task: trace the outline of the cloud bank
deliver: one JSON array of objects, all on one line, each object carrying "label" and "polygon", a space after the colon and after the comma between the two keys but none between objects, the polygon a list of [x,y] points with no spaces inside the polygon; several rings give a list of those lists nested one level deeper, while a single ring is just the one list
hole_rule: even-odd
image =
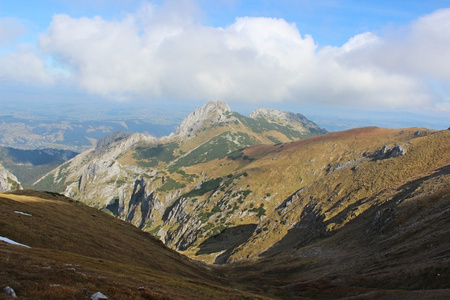
[{"label": "cloud bank", "polygon": [[[7,79],[46,82],[70,81],[88,92],[108,98],[123,100],[138,98],[156,101],[161,99],[216,100],[247,102],[267,102],[286,101],[294,103],[310,103],[387,108],[403,108],[421,109],[434,106],[443,100],[432,88],[437,84],[447,89],[450,85],[450,69],[447,65],[450,60],[450,9],[443,9],[418,19],[400,32],[380,36],[367,32],[350,38],[348,42],[340,47],[318,47],[311,36],[301,34],[295,23],[287,23],[284,19],[248,17],[237,18],[234,23],[226,27],[209,27],[196,22],[197,10],[185,2],[181,5],[157,7],[147,4],[138,11],[119,20],[108,20],[100,17],[86,18],[76,18],[63,14],[55,15],[46,32],[41,35],[37,47],[40,51],[22,50],[0,56],[0,76]],[[24,64],[31,66],[27,71],[23,68]],[[64,76],[54,70],[64,70]]]}]

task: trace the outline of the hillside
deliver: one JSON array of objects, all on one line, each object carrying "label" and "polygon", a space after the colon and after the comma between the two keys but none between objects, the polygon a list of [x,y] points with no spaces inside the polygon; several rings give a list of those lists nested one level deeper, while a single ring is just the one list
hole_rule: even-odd
[{"label": "hillside", "polygon": [[[1,288],[7,285],[13,288],[20,299],[87,299],[98,290],[112,299],[253,299],[264,298],[257,295],[241,291],[227,281],[219,278],[204,266],[193,262],[166,247],[147,233],[141,231],[127,223],[61,195],[26,190],[19,192],[0,194],[0,237],[4,237],[30,247],[13,245],[0,241],[0,276]],[[6,299],[2,291],[0,298]]]},{"label": "hillside", "polygon": [[[304,197],[311,199],[312,195],[306,191],[298,193],[281,206],[276,212],[259,225],[261,238],[251,237],[247,243],[231,255],[232,260],[239,259],[239,263],[229,264],[221,270],[235,281],[257,286],[262,290],[274,293],[280,298],[323,299],[448,299],[450,295],[450,217],[450,164],[413,176],[378,193],[351,203],[327,201],[309,203]],[[343,206],[340,213],[330,218],[328,214],[334,210],[325,208],[339,205]],[[292,222],[288,229],[279,241],[280,224]],[[209,245],[220,245],[221,235],[209,240]],[[263,244],[267,244],[267,239],[271,239],[270,247],[263,249]],[[339,197],[335,192],[331,197]],[[299,212],[299,206],[305,207]]]}]

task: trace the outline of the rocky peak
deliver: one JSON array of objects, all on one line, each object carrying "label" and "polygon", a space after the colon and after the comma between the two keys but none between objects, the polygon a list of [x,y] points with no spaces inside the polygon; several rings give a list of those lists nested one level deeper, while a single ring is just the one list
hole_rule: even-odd
[{"label": "rocky peak", "polygon": [[225,122],[230,119],[227,114],[231,113],[231,109],[225,102],[221,101],[215,102],[209,102],[199,109],[195,110],[184,119],[176,130],[175,134],[183,137],[187,137],[191,134],[193,134],[202,128],[206,126],[210,126],[221,123]]},{"label": "rocky peak", "polygon": [[296,114],[291,112],[278,110],[274,109],[264,108],[262,107],[257,109],[250,113],[249,117],[253,119],[262,118],[266,119],[268,122],[275,123],[283,125],[290,125],[295,127],[301,131],[311,131],[311,129],[324,133],[327,131],[322,129],[316,124],[308,119],[303,115],[298,113]]}]

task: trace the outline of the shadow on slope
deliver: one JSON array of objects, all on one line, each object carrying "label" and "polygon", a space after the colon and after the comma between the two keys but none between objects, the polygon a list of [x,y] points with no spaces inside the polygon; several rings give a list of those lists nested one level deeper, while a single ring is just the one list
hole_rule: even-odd
[{"label": "shadow on slope", "polygon": [[335,231],[325,231],[326,226],[343,217],[349,211],[345,211],[326,222],[318,210],[308,210],[303,220],[298,222],[283,239],[261,255],[261,259],[257,262],[231,266],[232,274],[236,277],[236,281],[244,281],[264,289],[279,288],[278,295],[288,298],[308,297],[328,299],[355,297],[359,299],[374,298],[411,299],[416,297],[430,299],[447,299],[450,295],[450,217],[450,164],[404,184],[396,189],[385,191],[369,200],[375,204]]},{"label": "shadow on slope", "polygon": [[203,242],[199,246],[200,250],[195,255],[209,254],[225,251],[221,254],[215,259],[215,264],[225,264],[228,258],[234,249],[248,240],[252,235],[258,224],[247,224],[245,225],[240,225],[235,227],[227,228],[218,234],[211,237]]}]

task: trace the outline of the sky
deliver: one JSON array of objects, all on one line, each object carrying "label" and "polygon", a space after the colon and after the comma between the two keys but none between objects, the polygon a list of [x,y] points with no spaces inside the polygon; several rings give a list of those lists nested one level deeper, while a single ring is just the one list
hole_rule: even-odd
[{"label": "sky", "polygon": [[55,101],[77,102],[134,103],[163,104],[176,109],[184,106],[201,105],[208,101],[222,100],[243,111],[263,106],[332,117],[338,113],[357,114],[358,118],[386,113],[394,119],[408,113],[417,117],[418,123],[421,115],[438,120],[436,127],[448,127],[447,120],[450,116],[450,1],[434,0],[427,1],[287,0],[240,1],[236,0],[169,0],[165,1],[103,0],[0,0],[0,104],[17,102],[34,104]]}]

